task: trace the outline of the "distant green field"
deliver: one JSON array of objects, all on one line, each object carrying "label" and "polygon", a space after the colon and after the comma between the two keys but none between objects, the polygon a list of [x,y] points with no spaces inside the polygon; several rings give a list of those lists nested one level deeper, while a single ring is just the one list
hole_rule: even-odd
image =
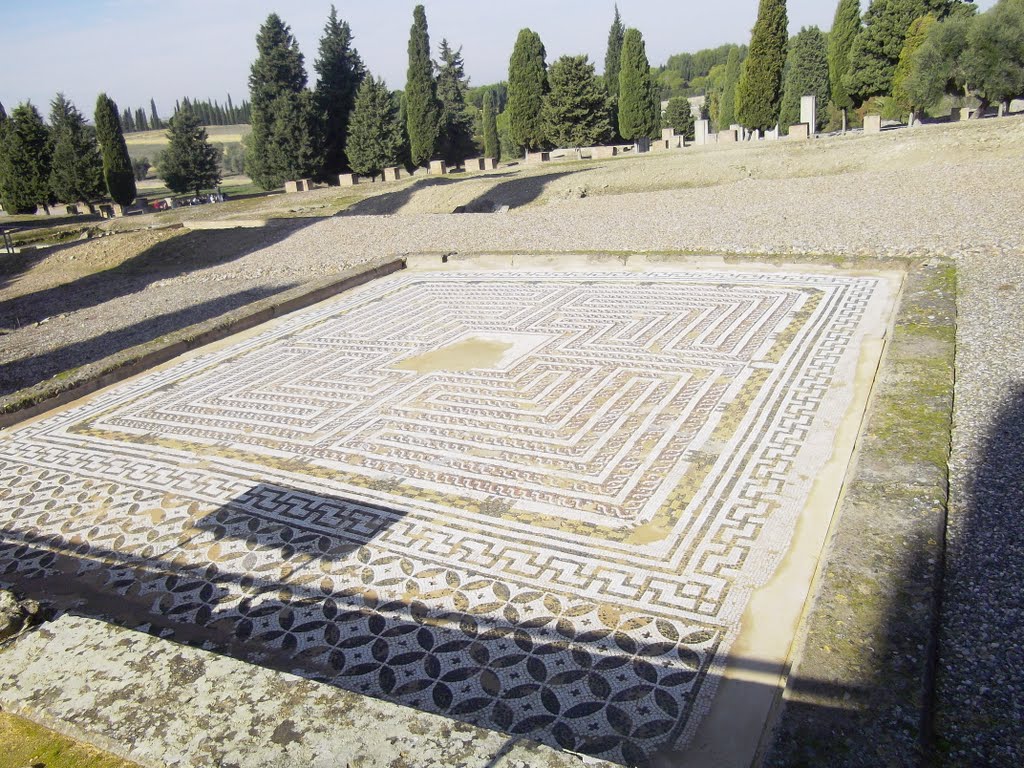
[{"label": "distant green field", "polygon": [[[145,157],[151,160],[166,147],[168,142],[165,130],[132,133],[126,134],[125,139],[130,157],[134,160]],[[206,128],[211,143],[228,145],[240,143],[243,137],[251,131],[251,125],[231,125],[229,126],[210,126]]]}]

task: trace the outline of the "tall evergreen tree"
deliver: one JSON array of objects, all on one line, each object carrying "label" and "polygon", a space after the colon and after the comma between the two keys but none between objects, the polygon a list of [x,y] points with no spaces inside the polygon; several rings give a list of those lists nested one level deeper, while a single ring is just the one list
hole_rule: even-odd
[{"label": "tall evergreen tree", "polygon": [[439,149],[442,157],[449,165],[456,165],[477,152],[473,136],[473,117],[467,108],[466,99],[468,88],[468,81],[465,75],[461,49],[453,50],[445,38],[441,44],[437,81],[437,94],[440,106],[440,130]]},{"label": "tall evergreen tree", "polygon": [[151,124],[154,130],[161,130],[164,126],[163,121],[160,119],[155,102],[155,99],[151,99],[150,105],[151,109]]},{"label": "tall evergreen tree", "polygon": [[597,78],[595,69],[586,55],[574,56],[563,56],[552,65],[548,74],[550,90],[546,98],[542,114],[546,136],[549,142],[559,147],[580,147],[594,145],[610,138],[611,130],[609,97],[602,81]]},{"label": "tall evergreen tree", "polygon": [[102,92],[98,97],[94,119],[95,126],[103,160],[103,173],[106,186],[111,198],[115,203],[125,206],[131,204],[136,196],[136,185],[132,165],[124,138],[116,103]]},{"label": "tall evergreen tree", "polygon": [[527,28],[520,31],[510,60],[509,70],[507,111],[509,122],[509,136],[514,144],[529,151],[543,148],[545,140],[542,116],[543,105],[548,89],[546,51],[538,34]]},{"label": "tall evergreen tree", "polygon": [[619,93],[619,74],[621,67],[622,50],[626,28],[622,22],[619,10],[616,3],[614,19],[610,28],[604,66],[604,78],[607,91],[612,98],[617,100]]},{"label": "tall evergreen tree", "polygon": [[411,159],[414,166],[423,165],[433,158],[438,148],[440,129],[440,107],[437,97],[437,86],[433,73],[433,63],[431,59],[428,28],[424,7],[418,4],[414,10],[414,18],[408,45],[408,64],[406,88],[408,131]]},{"label": "tall evergreen tree", "polygon": [[787,55],[788,37],[788,20],[785,0],[760,0],[758,18],[753,31],[749,52],[737,90],[739,105],[737,117],[739,123],[750,129],[768,130],[777,124],[782,93],[782,77]]},{"label": "tall evergreen tree", "polygon": [[20,214],[33,213],[38,206],[44,206],[47,211],[54,200],[50,187],[51,159],[51,140],[49,131],[36,107],[30,103],[24,103],[14,109],[9,119],[4,121],[0,149],[0,195],[5,211],[10,214]]},{"label": "tall evergreen tree", "polygon": [[497,126],[497,117],[494,102],[494,93],[489,89],[484,95],[482,115],[484,147],[484,155],[489,158],[500,159],[500,144]]},{"label": "tall evergreen tree", "polygon": [[818,107],[816,124],[809,127],[812,133],[818,131],[824,126],[826,114],[825,106],[828,102],[830,91],[827,44],[825,36],[817,26],[802,28],[791,44],[785,69],[784,90],[780,111],[780,126],[787,127],[800,121],[801,100],[804,95],[816,95]]},{"label": "tall evergreen tree", "polygon": [[102,196],[105,190],[102,158],[97,141],[95,129],[86,124],[85,118],[77,108],[59,92],[51,104],[50,122],[53,147],[50,180],[51,191],[57,200],[69,203],[94,200]]},{"label": "tall evergreen tree", "polygon": [[941,19],[953,14],[969,14],[974,6],[955,0],[873,0],[863,18],[864,24],[853,44],[850,54],[850,70],[842,83],[856,103],[860,104],[875,96],[884,96],[891,93],[895,71],[911,24],[916,19],[929,13]]},{"label": "tall evergreen tree", "polygon": [[832,100],[837,108],[843,110],[844,120],[847,111],[853,107],[854,103],[844,82],[851,65],[851,50],[861,27],[860,10],[860,0],[839,0],[831,30],[828,36],[828,48],[829,78]]},{"label": "tall evergreen tree", "polygon": [[964,67],[968,45],[968,34],[974,20],[957,15],[948,18],[932,26],[924,42],[912,57],[910,69],[901,86],[906,92],[910,103],[923,110],[931,107],[945,95],[964,96],[967,88],[967,76]]},{"label": "tall evergreen tree", "polygon": [[251,117],[252,129],[247,142],[246,167],[252,179],[264,189],[277,188],[287,180],[311,175],[318,165],[315,141],[315,114],[310,93],[306,89],[307,82],[303,57],[289,27],[275,14],[270,14],[257,35],[258,56],[251,68],[249,81],[251,97]]},{"label": "tall evergreen tree", "polygon": [[367,74],[359,87],[349,126],[347,150],[349,163],[353,171],[366,176],[376,176],[385,169],[399,164],[403,141],[403,128],[400,122],[395,98],[387,88],[383,80]]},{"label": "tall evergreen tree", "polygon": [[619,134],[627,141],[634,141],[638,139],[655,135],[660,129],[660,100],[651,78],[650,67],[643,38],[639,30],[631,28],[627,30],[624,36],[621,61],[618,109]]},{"label": "tall evergreen tree", "polygon": [[915,102],[905,84],[910,76],[917,53],[927,39],[931,27],[938,23],[936,18],[929,13],[914,20],[909,29],[893,76],[892,97],[886,105],[886,114],[893,118],[902,118],[910,114],[916,117],[925,106]]},{"label": "tall evergreen tree", "polygon": [[336,10],[333,4],[320,42],[319,55],[314,65],[319,77],[315,91],[317,107],[322,119],[322,136],[324,156],[323,173],[325,177],[339,174],[348,167],[344,150],[349,118],[354,107],[356,93],[365,75],[365,66],[357,50],[352,46],[353,36],[348,23],[338,19]]},{"label": "tall evergreen tree", "polygon": [[622,48],[626,29],[621,19],[619,10],[616,3],[614,18],[609,33],[604,65],[604,83],[611,99],[612,111],[611,117],[613,132],[618,134],[618,121],[619,75],[621,68]]},{"label": "tall evergreen tree", "polygon": [[720,129],[726,129],[737,122],[736,105],[736,94],[740,79],[741,72],[740,51],[739,47],[732,47],[729,52],[726,66],[722,91],[719,103],[719,109],[716,123]]},{"label": "tall evergreen tree", "polygon": [[191,109],[182,109],[170,122],[168,134],[169,143],[161,158],[159,168],[160,176],[170,191],[180,194],[192,191],[198,196],[201,190],[214,188],[221,182],[217,150],[209,143],[206,131]]}]

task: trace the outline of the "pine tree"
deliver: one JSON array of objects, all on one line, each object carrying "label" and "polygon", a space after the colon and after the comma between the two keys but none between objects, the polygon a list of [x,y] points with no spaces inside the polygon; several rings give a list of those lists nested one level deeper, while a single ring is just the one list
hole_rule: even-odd
[{"label": "pine tree", "polygon": [[171,191],[180,194],[192,191],[198,196],[202,189],[212,189],[221,182],[217,151],[209,142],[206,131],[191,109],[182,109],[170,122],[168,134],[169,143],[161,158],[159,167],[160,177]]},{"label": "pine tree", "polygon": [[622,51],[618,108],[619,133],[627,142],[654,135],[660,130],[660,100],[651,78],[650,67],[642,35],[639,30],[630,28],[625,32]]},{"label": "pine tree", "polygon": [[845,112],[855,105],[844,83],[851,64],[851,50],[861,27],[860,10],[860,0],[840,0],[828,38],[829,80],[832,100],[836,107]]},{"label": "pine tree", "polygon": [[59,92],[51,104],[50,120],[53,149],[50,178],[50,188],[56,199],[68,203],[94,200],[102,196],[105,190],[102,159],[96,137],[95,129],[87,125],[84,117],[77,108]]},{"label": "pine tree", "polygon": [[310,175],[316,166],[314,111],[307,91],[303,57],[289,27],[275,14],[270,14],[257,35],[258,57],[251,67],[249,82],[251,97],[251,119],[252,129],[247,142],[246,166],[252,179],[264,189],[280,187],[285,181]]},{"label": "pine tree", "polygon": [[437,87],[433,74],[433,63],[430,56],[429,36],[424,6],[418,4],[414,10],[414,19],[408,45],[408,64],[406,89],[408,130],[412,165],[417,166],[423,165],[433,158],[438,148],[440,128],[440,107],[437,97]]},{"label": "pine tree", "polygon": [[917,52],[926,41],[931,28],[938,22],[934,15],[927,14],[914,20],[909,29],[893,77],[892,97],[886,105],[886,113],[893,118],[901,118],[909,114],[917,115],[924,106],[915,102],[906,87],[906,82],[910,76]]},{"label": "pine tree", "polygon": [[542,111],[545,133],[549,142],[560,147],[578,147],[594,145],[610,138],[611,130],[609,97],[602,81],[597,78],[595,69],[586,55],[574,56],[563,56],[552,65],[548,74],[550,88]]},{"label": "pine tree", "polygon": [[30,103],[24,103],[14,109],[9,119],[3,122],[2,141],[0,148],[0,196],[5,211],[9,214],[23,214],[35,212],[37,206],[44,206],[49,213],[49,205],[55,202],[50,187],[51,162],[52,158],[50,133],[36,107]]},{"label": "pine tree", "polygon": [[500,144],[497,126],[497,117],[494,105],[494,93],[489,90],[484,93],[483,110],[483,125],[484,153],[487,158],[500,159]]},{"label": "pine tree", "polygon": [[777,125],[782,92],[782,77],[787,55],[788,37],[788,21],[785,0],[760,0],[758,16],[753,32],[749,51],[737,90],[737,98],[740,103],[737,114],[738,122],[749,129],[768,130]]},{"label": "pine tree", "polygon": [[821,129],[824,125],[827,112],[825,107],[828,102],[830,91],[827,43],[825,36],[817,26],[802,28],[791,44],[785,70],[783,99],[781,104],[779,121],[781,126],[786,127],[798,123],[801,116],[801,98],[806,95],[815,95],[817,99],[818,115],[816,124],[809,127],[812,133]]},{"label": "pine tree", "polygon": [[151,99],[150,108],[151,106],[151,125],[154,130],[161,130],[164,126],[163,121],[160,119],[154,99]]},{"label": "pine tree", "polygon": [[509,135],[515,145],[528,151],[540,149],[545,143],[542,115],[543,104],[548,90],[546,51],[538,34],[529,29],[523,29],[519,33],[510,61],[509,70],[507,111],[509,122]]},{"label": "pine tree", "polygon": [[607,91],[612,98],[617,100],[619,93],[619,74],[621,67],[622,49],[626,30],[621,18],[619,10],[616,3],[614,19],[609,32],[604,68],[604,78]]},{"label": "pine tree", "polygon": [[731,47],[726,65],[723,87],[719,103],[719,109],[716,122],[720,128],[725,129],[737,122],[736,106],[736,95],[741,73],[740,51],[739,47]]},{"label": "pine tree", "polygon": [[335,7],[332,5],[323,36],[320,41],[319,54],[314,66],[319,78],[315,91],[317,108],[322,118],[322,136],[324,156],[323,175],[327,177],[342,173],[348,166],[344,150],[349,119],[354,107],[356,93],[365,75],[365,66],[357,50],[352,46],[353,38],[349,24],[338,19]]},{"label": "pine tree", "polygon": [[102,154],[104,180],[111,198],[114,202],[123,206],[131,204],[136,196],[136,187],[132,165],[124,138],[116,103],[102,92],[98,97],[94,119],[98,140]]},{"label": "pine tree", "polygon": [[403,141],[403,133],[394,96],[389,92],[383,80],[367,74],[359,88],[349,126],[347,149],[349,163],[353,171],[365,176],[376,176],[385,169],[399,164]]},{"label": "pine tree", "polygon": [[445,38],[441,44],[437,81],[437,95],[440,106],[440,128],[439,149],[442,157],[449,165],[457,165],[477,151],[473,136],[473,117],[467,108],[466,97],[468,82],[465,75],[461,49],[453,51]]},{"label": "pine tree", "polygon": [[694,140],[695,122],[689,99],[685,97],[674,97],[669,100],[666,110],[665,121],[667,127],[674,129],[677,135],[681,135],[690,140]]}]

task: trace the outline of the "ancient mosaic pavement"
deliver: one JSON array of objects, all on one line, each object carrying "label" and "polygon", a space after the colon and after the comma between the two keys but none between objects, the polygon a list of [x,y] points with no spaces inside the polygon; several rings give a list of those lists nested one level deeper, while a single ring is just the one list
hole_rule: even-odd
[{"label": "ancient mosaic pavement", "polygon": [[706,710],[751,591],[764,584],[783,556],[814,479],[830,454],[834,430],[848,409],[861,339],[883,321],[890,297],[884,280],[858,276],[683,271],[659,273],[405,273],[381,280],[289,318],[261,335],[152,374],[7,436],[0,445],[0,582],[36,587],[61,583],[159,631],[390,700],[630,765],[686,743]]}]

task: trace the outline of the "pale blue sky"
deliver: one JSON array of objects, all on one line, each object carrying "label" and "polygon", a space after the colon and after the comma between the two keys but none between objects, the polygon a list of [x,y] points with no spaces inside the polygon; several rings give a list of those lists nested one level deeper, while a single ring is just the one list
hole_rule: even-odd
[{"label": "pale blue sky", "polygon": [[[237,102],[247,97],[247,74],[255,53],[255,34],[268,13],[276,11],[296,34],[312,79],[318,41],[331,3],[327,0],[25,0],[0,0],[0,100],[8,110],[27,98],[46,110],[54,94],[60,89],[90,116],[97,93],[104,90],[123,107],[147,106],[152,95],[165,118],[180,95],[222,100],[229,91]],[[563,54],[588,53],[601,70],[614,0],[514,0],[507,2],[424,0],[433,47],[445,37],[456,47],[462,46],[468,74],[475,85],[503,80],[518,29],[528,26],[541,34],[550,61]],[[643,31],[651,64],[662,64],[670,54],[747,40],[756,19],[758,0],[618,0],[624,22]],[[351,24],[359,51],[373,72],[386,78],[392,89],[404,86],[408,32],[416,0],[335,0],[339,15]],[[829,29],[838,0],[788,0],[792,32],[807,24]],[[996,0],[979,0],[981,10],[991,7]]]}]

